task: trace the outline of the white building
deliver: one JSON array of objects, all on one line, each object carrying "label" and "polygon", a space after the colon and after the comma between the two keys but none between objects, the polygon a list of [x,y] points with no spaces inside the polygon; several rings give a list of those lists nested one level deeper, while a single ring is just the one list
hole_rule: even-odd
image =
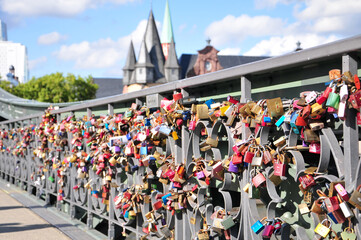
[{"label": "white building", "polygon": [[26,83],[29,79],[28,65],[27,48],[23,45],[19,43],[15,43],[7,41],[7,37],[6,24],[0,21],[0,74],[1,80],[7,80],[6,76],[9,72],[9,68],[12,64],[15,68],[15,75],[18,79],[20,83]]}]

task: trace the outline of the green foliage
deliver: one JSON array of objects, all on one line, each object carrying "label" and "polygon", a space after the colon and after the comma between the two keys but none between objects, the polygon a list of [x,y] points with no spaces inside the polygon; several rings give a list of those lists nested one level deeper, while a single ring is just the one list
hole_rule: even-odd
[{"label": "green foliage", "polygon": [[8,81],[0,81],[0,87],[9,92],[17,96],[28,99],[33,99],[42,102],[50,102],[54,103],[79,101],[91,99],[95,98],[96,90],[98,89],[98,85],[94,84],[91,76],[84,78],[80,76],[77,77],[73,74],[69,74],[64,77],[62,73],[55,73],[38,78],[33,78],[28,82],[11,88]]}]

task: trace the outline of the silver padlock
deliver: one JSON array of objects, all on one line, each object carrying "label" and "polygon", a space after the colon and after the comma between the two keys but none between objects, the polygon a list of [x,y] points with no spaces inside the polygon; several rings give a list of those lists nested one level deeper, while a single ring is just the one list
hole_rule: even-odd
[{"label": "silver padlock", "polygon": [[[260,147],[258,147],[258,149],[255,154],[252,160],[251,166],[261,166],[263,161],[263,154],[264,148],[262,152]],[[259,155],[261,156],[258,156]]]},{"label": "silver padlock", "polygon": [[[339,205],[342,212],[346,219],[347,218],[354,217],[354,213],[353,212],[350,208],[347,202],[345,202],[341,200],[342,201]],[[341,199],[340,197],[339,200]]]},{"label": "silver padlock", "polygon": [[340,89],[340,100],[338,112],[338,117],[342,119],[343,118],[345,117],[345,112],[347,104],[348,93],[348,89],[347,85],[342,85]]}]

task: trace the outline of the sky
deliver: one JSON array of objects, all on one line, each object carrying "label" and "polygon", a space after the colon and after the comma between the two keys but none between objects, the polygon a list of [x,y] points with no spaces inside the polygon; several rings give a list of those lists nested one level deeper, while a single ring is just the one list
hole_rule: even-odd
[{"label": "sky", "polygon": [[[30,77],[38,77],[56,72],[71,73],[82,76],[122,78],[122,70],[131,40],[133,41],[137,56],[151,8],[158,27],[160,37],[166,0],[4,0],[0,0],[0,19],[8,24],[8,41],[22,43],[27,47]],[[188,0],[169,0],[170,9],[177,55],[188,53],[195,54],[206,46],[206,39],[210,39],[212,45],[224,55],[276,56],[293,51],[296,47],[296,42],[301,41],[301,48],[308,48],[356,35],[361,34],[361,0],[226,0],[222,1]]]}]

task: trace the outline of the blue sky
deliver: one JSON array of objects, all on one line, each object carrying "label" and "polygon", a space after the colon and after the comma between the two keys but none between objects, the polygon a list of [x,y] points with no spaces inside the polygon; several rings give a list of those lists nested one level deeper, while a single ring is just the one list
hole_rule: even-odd
[{"label": "blue sky", "polygon": [[[55,72],[72,73],[83,76],[90,75],[97,77],[122,77],[122,69],[131,39],[133,40],[137,56],[151,6],[161,35],[161,30],[165,7],[165,0],[4,0],[0,0],[0,19],[8,24],[8,40],[26,45],[28,50],[30,76],[38,77]],[[213,46],[222,52],[219,54],[236,55],[262,55],[275,56],[295,50],[297,40],[302,43],[301,47],[306,48],[356,35],[361,33],[361,0],[243,0],[210,1],[200,0],[169,0],[169,2],[178,58],[183,53],[195,53],[206,45],[205,40],[209,37]]]}]

